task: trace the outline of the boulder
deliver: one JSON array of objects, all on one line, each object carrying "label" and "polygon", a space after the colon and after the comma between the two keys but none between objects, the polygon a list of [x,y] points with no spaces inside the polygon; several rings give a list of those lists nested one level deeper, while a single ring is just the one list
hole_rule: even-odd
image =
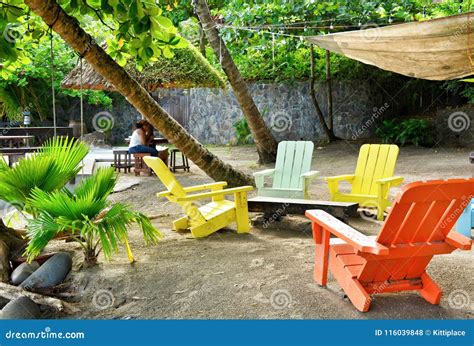
[{"label": "boulder", "polygon": [[0,316],[0,319],[6,320],[31,319],[38,319],[41,314],[39,306],[29,298],[24,296],[11,301],[4,307]]},{"label": "boulder", "polygon": [[49,259],[24,281],[22,283],[20,287],[28,289],[34,289],[54,287],[62,283],[72,268],[72,259],[70,254],[63,252],[61,252],[56,254]]},{"label": "boulder", "polygon": [[12,284],[18,286],[40,267],[38,263],[34,262],[30,263],[25,262],[21,264],[12,272],[11,276],[11,280]]}]

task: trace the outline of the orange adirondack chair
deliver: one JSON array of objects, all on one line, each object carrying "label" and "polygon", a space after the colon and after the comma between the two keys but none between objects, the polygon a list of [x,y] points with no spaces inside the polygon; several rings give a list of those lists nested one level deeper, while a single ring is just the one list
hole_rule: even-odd
[{"label": "orange adirondack chair", "polygon": [[[447,254],[457,249],[470,250],[473,242],[453,229],[467,202],[474,196],[474,179],[457,179],[440,181],[418,182],[406,185],[399,194],[378,236],[368,237],[321,210],[308,210],[305,215],[312,220],[313,235],[316,246],[314,276],[315,281],[322,286],[326,285],[328,268],[353,304],[358,310],[365,312],[369,310],[372,294],[413,290],[418,291],[423,298],[432,304],[439,304],[443,292],[426,272],[426,268],[434,255]],[[330,239],[331,234],[337,237]]]}]

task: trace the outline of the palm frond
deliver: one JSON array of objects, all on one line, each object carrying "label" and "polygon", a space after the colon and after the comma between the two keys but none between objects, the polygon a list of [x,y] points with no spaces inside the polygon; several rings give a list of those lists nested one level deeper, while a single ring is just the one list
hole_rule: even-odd
[{"label": "palm frond", "polygon": [[88,153],[90,148],[83,142],[78,141],[74,138],[64,137],[56,137],[48,140],[42,147],[39,152],[39,156],[51,156],[55,157],[60,168],[60,172],[69,172],[75,170]]},{"label": "palm frond", "polygon": [[34,188],[38,188],[46,192],[56,191],[63,188],[70,180],[76,176],[80,169],[79,164],[88,152],[87,146],[72,139],[62,138],[49,140],[42,149],[34,155],[19,161],[14,167],[8,167],[4,161],[0,162],[0,198],[17,206],[20,208],[25,206]]},{"label": "palm frond", "polygon": [[52,216],[46,213],[42,213],[41,215],[36,218],[29,221],[27,228],[27,233],[30,240],[25,252],[28,258],[28,261],[31,261],[38,256],[53,238],[59,233],[63,231],[62,226],[58,224]]},{"label": "palm frond", "polygon": [[79,198],[63,190],[56,191],[48,193],[36,187],[31,193],[31,197],[27,199],[28,204],[33,208],[49,214],[56,218],[60,217],[70,222],[87,220],[93,218],[102,210],[106,207],[106,202],[100,199],[86,198]]},{"label": "palm frond", "polygon": [[78,198],[93,199],[103,199],[107,197],[113,190],[115,186],[117,180],[117,176],[113,168],[109,167],[110,168],[100,168],[90,177],[82,181],[75,189],[74,193]]}]

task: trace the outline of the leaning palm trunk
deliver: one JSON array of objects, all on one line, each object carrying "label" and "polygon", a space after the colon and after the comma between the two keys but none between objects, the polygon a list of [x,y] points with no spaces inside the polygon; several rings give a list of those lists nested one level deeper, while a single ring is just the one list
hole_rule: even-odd
[{"label": "leaning palm trunk", "polygon": [[276,161],[277,143],[259,111],[248,89],[247,85],[236,66],[225,44],[221,38],[215,23],[212,19],[206,0],[194,0],[194,4],[197,14],[205,32],[209,42],[217,56],[222,58],[222,67],[227,76],[250,128],[258,150],[260,163],[271,163]]},{"label": "leaning palm trunk", "polygon": [[55,0],[24,0],[30,9],[44,20],[56,32],[81,56],[99,73],[121,94],[156,128],[172,143],[194,162],[198,167],[215,180],[224,180],[233,186],[239,185],[254,184],[253,178],[237,170],[222,161],[205,148],[162,108],[147,92],[142,86],[138,83],[101,48],[79,25],[76,19],[65,13]]}]

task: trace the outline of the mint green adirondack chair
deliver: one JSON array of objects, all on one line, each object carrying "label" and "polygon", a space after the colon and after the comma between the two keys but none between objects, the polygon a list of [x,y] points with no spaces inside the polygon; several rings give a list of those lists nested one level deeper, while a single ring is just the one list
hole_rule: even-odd
[{"label": "mint green adirondack chair", "polygon": [[[254,173],[254,175],[259,196],[270,197],[296,199],[309,199],[308,189],[312,180],[319,176],[319,172],[315,171],[310,171],[314,144],[309,141],[284,141],[279,143],[275,168]],[[273,177],[272,186],[265,186],[265,177]]]}]

